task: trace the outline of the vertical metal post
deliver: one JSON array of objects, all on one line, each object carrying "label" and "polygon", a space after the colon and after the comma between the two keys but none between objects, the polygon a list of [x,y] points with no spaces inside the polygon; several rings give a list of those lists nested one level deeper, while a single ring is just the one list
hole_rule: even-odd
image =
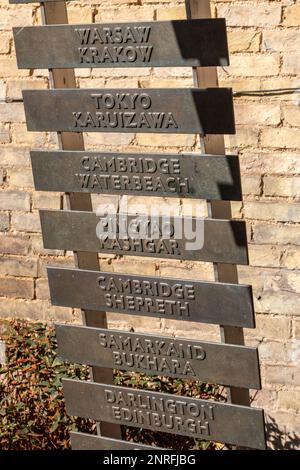
[{"label": "vertical metal post", "polygon": [[[42,20],[44,25],[59,24],[68,24],[67,8],[65,2],[45,2],[41,3]],[[50,75],[50,83],[52,88],[76,88],[75,74],[73,69],[53,69],[49,71]],[[58,136],[60,148],[64,150],[84,150],[83,133],[61,132]],[[80,211],[92,211],[92,203],[90,194],[80,193],[71,193],[67,195],[67,201],[70,209]],[[85,252],[76,252],[74,254],[76,267],[83,269],[99,270],[99,262],[97,253]],[[86,325],[92,327],[107,328],[107,323],[106,312],[102,312],[86,310],[82,312],[83,314],[83,320]],[[91,371],[92,379],[96,382],[107,384],[111,384],[113,380],[113,371],[109,369],[97,367],[93,367]],[[121,433],[120,426],[116,424],[100,422],[97,427],[98,434],[108,437],[121,438]]]},{"label": "vertical metal post", "polygon": [[[193,68],[195,85],[202,88],[217,87],[218,83],[217,67],[197,67]],[[210,0],[185,0],[187,18],[192,19],[211,18]],[[201,140],[202,151],[208,154],[219,155],[225,154],[224,135],[205,135]],[[215,280],[221,282],[238,283],[238,279],[237,266],[232,264],[214,263]],[[232,218],[230,201],[207,201],[208,205],[208,210],[210,217],[218,219],[230,219]],[[224,326],[220,326],[222,341],[226,343],[244,345],[244,337],[243,328]],[[249,390],[230,386],[227,390],[229,403],[250,406],[250,397]]]}]

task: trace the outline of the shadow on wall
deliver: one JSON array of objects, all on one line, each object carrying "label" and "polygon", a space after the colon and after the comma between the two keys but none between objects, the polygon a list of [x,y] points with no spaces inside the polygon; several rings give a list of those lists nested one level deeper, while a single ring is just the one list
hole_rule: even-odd
[{"label": "shadow on wall", "polygon": [[266,417],[266,431],[268,442],[268,450],[300,450],[300,436],[293,432],[287,431],[283,426],[279,427],[274,418],[268,415]]}]

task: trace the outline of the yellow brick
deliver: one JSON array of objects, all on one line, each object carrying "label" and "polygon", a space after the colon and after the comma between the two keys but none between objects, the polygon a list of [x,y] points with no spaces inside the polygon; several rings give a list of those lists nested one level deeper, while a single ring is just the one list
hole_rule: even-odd
[{"label": "yellow brick", "polygon": [[300,107],[296,105],[291,105],[293,106],[290,106],[283,108],[283,115],[286,122],[291,126],[293,126],[300,127]]},{"label": "yellow brick", "polygon": [[242,175],[242,191],[244,195],[260,195],[261,189],[261,177],[258,175]]},{"label": "yellow brick", "polygon": [[[264,177],[264,194],[267,196],[272,196],[295,197],[300,197],[300,176],[288,177],[267,176]],[[297,205],[291,205],[290,203],[289,208],[292,217],[293,208],[297,209]],[[294,212],[294,218],[296,215]]]},{"label": "yellow brick", "polygon": [[105,85],[105,79],[103,78],[79,78],[79,82],[78,80],[79,86],[81,88],[89,88],[87,87],[94,88],[103,88]]},{"label": "yellow brick", "polygon": [[195,135],[181,134],[176,135],[164,134],[137,134],[136,138],[137,144],[141,146],[152,147],[192,147],[195,142]]},{"label": "yellow brick", "polygon": [[207,207],[207,202],[204,200],[194,199],[190,199],[186,198],[181,201],[181,213],[183,216],[190,217],[206,217],[208,216]]},{"label": "yellow brick", "polygon": [[297,4],[291,5],[289,6],[284,9],[284,20],[283,24],[286,26],[299,26],[300,22],[300,3],[295,3]]},{"label": "yellow brick", "polygon": [[9,167],[14,166],[19,167],[30,166],[29,150],[24,148],[20,148],[19,146],[4,146],[1,150],[1,166],[5,167]]},{"label": "yellow brick", "polygon": [[0,33],[0,54],[5,54],[9,53],[10,49],[11,38],[9,33],[5,32],[7,33]]},{"label": "yellow brick", "polygon": [[262,147],[279,148],[294,148],[296,149],[300,147],[300,129],[284,128],[274,129],[263,129],[261,139],[261,143]]},{"label": "yellow brick", "polygon": [[99,67],[101,68],[93,68],[91,74],[92,78],[97,77],[102,77],[112,79],[113,77],[118,78],[129,78],[136,77],[141,78],[139,77],[149,76],[152,70],[151,68],[147,67],[135,67],[109,68],[105,68]]},{"label": "yellow brick", "polygon": [[268,105],[255,103],[256,104],[240,104],[236,103],[234,109],[235,109],[236,121],[237,124],[254,125],[276,125],[280,123],[280,106],[278,105],[266,104]]},{"label": "yellow brick", "polygon": [[123,146],[127,146],[132,142],[134,138],[134,134],[128,133],[84,133],[84,139],[87,147],[92,148],[97,148],[99,151],[99,146],[103,145],[104,146],[114,147]]},{"label": "yellow brick", "polygon": [[47,300],[51,297],[50,296],[48,281],[47,279],[37,279],[36,282],[36,298],[39,299],[43,300]]},{"label": "yellow brick", "polygon": [[281,151],[275,154],[273,150],[268,150],[257,152],[253,152],[250,148],[249,152],[244,152],[240,157],[240,167],[242,173],[264,173],[270,175],[282,174],[283,175],[300,174],[300,162],[299,155],[292,153]]},{"label": "yellow brick", "polygon": [[42,147],[45,145],[46,139],[46,134],[41,132],[29,132],[27,129],[26,124],[13,124],[12,127],[13,139],[14,143],[22,145],[24,145],[32,147]]},{"label": "yellow brick", "polygon": [[70,4],[68,7],[68,17],[69,23],[78,24],[91,23],[92,21],[92,11],[88,5],[87,5],[83,8],[79,6],[80,7],[72,7]]},{"label": "yellow brick", "polygon": [[120,21],[150,21],[154,19],[154,8],[150,7],[145,7],[141,6],[135,7],[136,6],[131,7],[125,6],[127,7],[116,8],[112,8],[106,9],[102,8],[98,10],[95,16],[95,22],[101,22],[105,21],[110,22],[116,21],[117,18],[119,22]]},{"label": "yellow brick", "polygon": [[29,70],[18,70],[16,61],[15,57],[11,58],[7,58],[6,56],[1,56],[0,59],[0,75],[2,78],[13,77],[21,77],[29,76]]},{"label": "yellow brick", "polygon": [[0,102],[0,120],[3,122],[23,122],[25,121],[25,117],[23,103],[6,103]]},{"label": "yellow brick", "polygon": [[281,18],[281,7],[274,2],[261,2],[253,4],[251,1],[245,5],[241,4],[236,4],[233,1],[233,4],[228,6],[225,4],[217,7],[218,17],[225,17],[228,26],[264,26],[279,25]]},{"label": "yellow brick", "polygon": [[300,36],[298,30],[284,30],[270,31],[266,30],[263,34],[263,49],[267,51],[299,51],[300,45]]},{"label": "yellow brick", "polygon": [[[271,89],[290,88],[291,86],[291,79],[288,77],[280,76],[280,75],[276,77],[267,77],[260,80],[261,84],[260,89],[265,90]],[[289,99],[289,95],[283,95],[282,99],[286,100]],[[298,97],[294,93],[291,97],[293,100],[295,96]],[[276,99],[281,99],[280,95],[276,97]]]},{"label": "yellow brick", "polygon": [[12,230],[14,230],[28,233],[29,232],[39,232],[41,231],[39,214],[37,213],[14,213],[13,215],[12,213],[11,224]]},{"label": "yellow brick", "polygon": [[137,78],[119,78],[113,77],[109,79],[107,79],[106,84],[105,83],[106,88],[138,88],[139,83]]},{"label": "yellow brick", "polygon": [[272,317],[268,315],[264,315],[258,314],[256,317],[256,329],[245,329],[246,336],[259,337],[261,341],[262,338],[268,339],[289,339],[290,333],[290,320],[284,316],[276,316],[276,320]]},{"label": "yellow brick", "polygon": [[[245,201],[245,217],[249,219],[266,220],[272,220],[282,222],[300,222],[300,205],[298,204],[287,203],[271,202],[261,202],[263,201],[255,202]],[[271,185],[267,184],[265,179],[265,183],[268,187],[264,190],[266,195],[275,195],[269,193],[272,192]],[[283,184],[285,192],[289,189],[288,193],[292,192],[289,185],[287,189]],[[269,178],[281,181],[286,179],[282,178],[279,179],[272,177]],[[281,195],[287,195],[285,194],[280,194]],[[294,181],[291,177],[290,179]],[[294,187],[294,192],[296,189]]]},{"label": "yellow brick", "polygon": [[76,77],[81,78],[85,78],[90,77],[91,73],[91,69],[89,68],[77,68],[76,67],[75,72]]},{"label": "yellow brick", "polygon": [[108,318],[108,324],[109,328],[121,330],[126,331],[133,331],[143,333],[147,331],[151,333],[161,333],[161,318],[150,317],[135,315],[130,315],[114,313],[108,312],[107,316]]},{"label": "yellow brick", "polygon": [[113,268],[113,272],[120,273],[136,274],[152,276],[156,275],[156,270],[155,263],[152,259],[148,261],[142,259],[137,257],[130,257],[130,259],[123,259],[113,260],[111,264],[112,268]]},{"label": "yellow brick", "polygon": [[[281,314],[288,315],[300,315],[300,311],[299,294],[289,292],[281,291],[267,291],[259,294],[257,299],[254,299],[254,304],[256,312],[267,313]],[[272,353],[271,348],[266,348],[264,352],[269,356],[273,356],[274,357],[273,362],[277,362]],[[283,357],[282,361],[283,365],[287,359]],[[278,353],[280,356],[280,351],[274,351],[274,355]]]},{"label": "yellow brick", "polygon": [[231,58],[230,64],[231,64],[228,68],[226,67],[227,72],[234,76],[266,76],[277,75],[279,71],[280,62],[280,58],[278,54],[266,55],[268,54],[234,54]]},{"label": "yellow brick", "polygon": [[120,196],[116,194],[92,194],[91,196],[93,209],[94,211],[98,211],[99,215],[102,213],[113,212],[113,213],[118,211],[119,205],[120,204],[119,200]]},{"label": "yellow brick", "polygon": [[162,78],[150,77],[152,78],[148,78],[139,80],[140,86],[143,88],[173,88],[180,87],[178,88],[189,87],[193,87],[194,85],[192,77],[188,78],[184,78],[180,77],[176,78]]},{"label": "yellow brick", "polygon": [[249,244],[248,247],[249,253],[249,257],[250,265],[260,267],[280,267],[280,261],[283,250],[279,247],[270,245],[259,245]]},{"label": "yellow brick", "polygon": [[7,89],[5,82],[2,80],[0,80],[0,100],[3,101],[5,100],[6,94],[6,87]]},{"label": "yellow brick", "polygon": [[[223,73],[219,71],[218,76],[219,74],[219,86],[222,87],[229,87],[233,89],[235,91],[244,91],[259,90],[260,88],[261,83],[259,78],[248,77],[246,78],[232,78],[229,74],[229,76],[224,73],[223,71]],[[247,99],[251,100],[251,97],[247,97]],[[255,101],[257,101],[257,97],[254,97]]]},{"label": "yellow brick", "polygon": [[260,408],[264,408],[266,415],[267,415],[269,410],[273,410],[276,409],[277,405],[277,395],[276,391],[272,390],[269,390],[263,387],[263,390],[258,390],[253,393],[253,401],[251,400],[251,404],[253,403],[253,406]]},{"label": "yellow brick", "polygon": [[[300,72],[300,54],[285,54],[283,58],[282,72],[286,74],[299,74]],[[297,86],[299,87],[299,81]]]},{"label": "yellow brick", "polygon": [[49,76],[49,73],[47,69],[34,69],[33,73],[33,77],[36,78],[36,77],[46,79],[48,80]]},{"label": "yellow brick", "polygon": [[299,269],[300,265],[300,247],[295,246],[293,247],[286,247],[286,248],[283,254],[281,261],[282,266],[288,269]]},{"label": "yellow brick", "polygon": [[214,273],[212,263],[197,262],[179,261],[181,262],[171,260],[165,261],[161,260],[159,264],[159,275],[163,277],[179,278],[186,279],[197,279],[201,280],[214,281]]},{"label": "yellow brick", "polygon": [[237,219],[243,218],[243,206],[242,202],[238,201],[232,201],[231,204],[231,208],[232,218]]},{"label": "yellow brick", "polygon": [[27,4],[21,7],[9,5],[9,8],[7,9],[8,2],[6,2],[6,8],[0,8],[0,30],[7,30],[11,31],[11,27],[26,26],[31,26],[33,23],[33,19],[32,8],[30,4]]},{"label": "yellow brick", "polygon": [[9,183],[10,187],[29,188],[34,188],[32,172],[31,168],[18,168],[16,169],[10,169],[8,173],[9,177]]},{"label": "yellow brick", "polygon": [[61,205],[61,197],[60,193],[50,192],[39,192],[35,191],[33,194],[33,209],[60,209]]},{"label": "yellow brick", "polygon": [[[284,245],[291,244],[298,245],[300,238],[300,229],[299,225],[293,224],[272,224],[264,222],[260,222],[252,225],[253,233],[253,239],[255,243],[262,244],[277,244]],[[299,259],[298,261],[298,268],[299,266]],[[300,307],[299,300],[298,302]]]},{"label": "yellow brick", "polygon": [[237,126],[235,135],[226,135],[225,138],[226,147],[232,151],[235,151],[235,149],[250,147],[256,147],[258,142],[259,128],[255,129],[252,127],[241,126]]},{"label": "yellow brick", "polygon": [[255,31],[238,29],[233,30],[228,32],[229,51],[232,53],[239,52],[255,52],[259,51],[260,43],[260,33]]},{"label": "yellow brick", "polygon": [[156,213],[162,215],[179,216],[181,211],[180,200],[176,198],[153,198],[138,196],[127,196],[126,199],[123,196],[120,208],[120,212],[132,214],[145,214]]},{"label": "yellow brick", "polygon": [[186,12],[184,4],[179,6],[171,7],[162,7],[157,9],[156,15],[156,19],[159,20],[168,20],[185,19],[186,17]]},{"label": "yellow brick", "polygon": [[[278,404],[279,408],[292,410],[299,409],[300,397],[300,393],[295,390],[292,394],[291,391],[289,391],[283,390],[278,392]],[[300,19],[300,15],[299,13],[299,17]]]},{"label": "yellow brick", "polygon": [[6,144],[10,142],[10,125],[8,124],[0,124],[0,143],[2,144]]},{"label": "yellow brick", "polygon": [[174,78],[175,76],[176,78],[183,77],[192,78],[193,76],[191,67],[157,67],[153,69],[153,76],[156,77],[163,78],[170,77]]},{"label": "yellow brick", "polygon": [[22,99],[22,90],[31,89],[46,89],[48,86],[47,81],[43,79],[37,80],[20,80],[16,79],[18,80],[9,80],[7,84],[7,97],[13,99]]}]

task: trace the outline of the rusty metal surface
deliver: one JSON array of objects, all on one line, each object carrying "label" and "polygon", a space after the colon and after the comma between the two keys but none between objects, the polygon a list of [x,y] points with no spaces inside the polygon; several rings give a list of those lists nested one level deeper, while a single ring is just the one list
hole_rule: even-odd
[{"label": "rusty metal surface", "polygon": [[76,89],[32,90],[23,90],[23,95],[27,126],[28,130],[33,131],[113,132],[140,133],[207,134],[235,134],[232,90],[228,88],[193,89],[189,88],[173,89],[175,88],[161,89]]},{"label": "rusty metal surface", "polygon": [[66,402],[67,413],[71,415],[120,424],[209,440],[215,440],[252,448],[265,449],[264,415],[263,410],[254,408],[186,397],[147,391],[124,387],[113,386],[65,379],[63,383],[64,394]]},{"label": "rusty metal surface", "polygon": [[247,327],[254,328],[254,313],[251,286],[195,280],[122,274],[55,267],[47,267],[51,300],[53,305],[93,310],[107,311],[188,321]]},{"label": "rusty metal surface", "polygon": [[46,191],[127,194],[158,196],[232,200],[242,200],[239,164],[238,157],[233,155],[227,156],[218,156],[195,154],[162,154],[95,152],[65,151],[31,151],[31,159],[35,189]]},{"label": "rusty metal surface", "polygon": [[148,445],[140,444],[132,442],[114,439],[84,433],[74,432],[70,432],[71,444],[72,450],[132,450],[150,450],[154,451],[159,450],[164,450],[160,447],[157,447]]},{"label": "rusty metal surface", "polygon": [[64,68],[97,67],[159,67],[182,66],[188,67],[197,66],[224,66],[229,65],[225,19],[202,19],[198,20],[185,20],[145,22],[86,24],[22,27],[13,28],[18,68]]},{"label": "rusty metal surface", "polygon": [[[150,237],[142,238],[131,236],[124,238],[119,238],[119,224],[117,228],[117,233],[111,237],[104,235],[100,238],[101,234],[97,235],[96,231],[100,231],[103,222],[106,218],[102,218],[93,212],[77,211],[40,210],[40,215],[43,238],[45,248],[78,251],[85,251],[115,254],[173,259],[200,260],[204,261],[243,264],[247,264],[248,260],[247,249],[246,229],[244,221],[236,221],[205,219],[170,217],[167,227],[171,234],[169,238],[160,235],[163,231],[165,225],[160,217],[158,223],[159,238]],[[184,228],[182,236],[175,239],[173,234],[177,226],[181,227],[191,227],[196,235],[199,230],[199,240],[203,238],[203,246],[199,249],[191,249],[191,237],[187,238]],[[137,225],[139,230],[142,230],[142,226],[152,227],[149,216],[130,216],[126,217],[128,227]],[[144,222],[139,223],[140,219]]]},{"label": "rusty metal surface", "polygon": [[59,357],[67,361],[101,367],[132,371],[148,374],[162,375],[170,377],[189,379],[198,379],[204,382],[235,386],[242,388],[260,389],[260,379],[257,348],[201,341],[189,340],[149,334],[131,333],[121,331],[57,324],[55,327],[58,344]]}]

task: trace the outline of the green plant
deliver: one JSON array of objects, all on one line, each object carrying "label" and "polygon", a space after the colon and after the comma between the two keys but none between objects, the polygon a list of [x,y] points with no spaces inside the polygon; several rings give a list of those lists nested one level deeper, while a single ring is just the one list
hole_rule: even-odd
[{"label": "green plant", "polygon": [[[96,422],[79,418],[70,417],[66,414],[62,386],[62,378],[70,378],[84,380],[89,380],[89,368],[85,366],[63,362],[57,357],[57,346],[53,328],[48,325],[30,323],[22,321],[3,322],[1,339],[5,340],[7,347],[7,364],[0,369],[0,450],[66,449],[70,448],[69,431],[74,430],[92,433],[96,433]],[[115,370],[113,382],[117,385],[157,391],[185,396],[200,397],[205,399],[224,400],[222,392],[218,386],[189,380],[181,380],[168,377],[153,376],[130,372],[122,372]],[[223,444],[216,443],[163,433],[122,426],[122,434],[124,439],[179,450],[197,449],[206,450],[216,450],[225,448]]]}]

